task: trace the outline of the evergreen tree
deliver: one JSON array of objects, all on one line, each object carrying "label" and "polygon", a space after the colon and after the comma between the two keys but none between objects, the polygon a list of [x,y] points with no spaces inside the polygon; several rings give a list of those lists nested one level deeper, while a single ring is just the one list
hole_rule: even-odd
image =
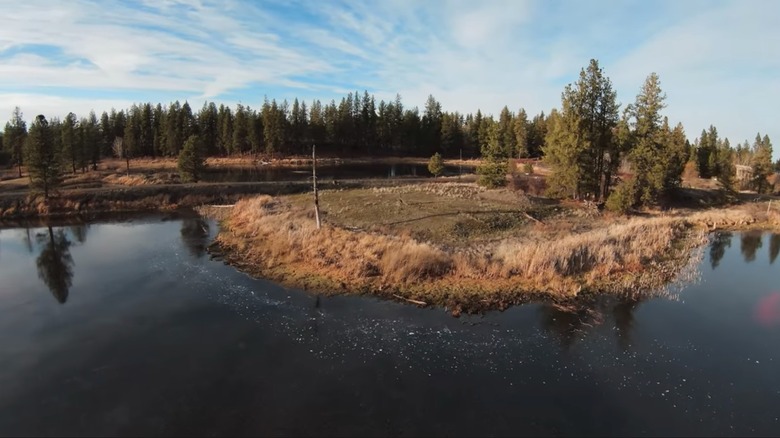
[{"label": "evergreen tree", "polygon": [[521,108],[518,113],[513,122],[513,130],[515,138],[516,152],[516,158],[522,158],[527,157],[529,153],[528,144],[528,123],[526,111]]},{"label": "evergreen tree", "polygon": [[18,169],[18,174],[21,179],[22,176],[22,167],[24,159],[24,147],[27,135],[28,135],[26,122],[24,121],[22,113],[19,107],[15,107],[10,121],[6,122],[3,138],[3,147],[8,151],[11,156],[11,160]]},{"label": "evergreen tree", "polygon": [[230,108],[220,104],[218,116],[218,123],[219,129],[218,142],[221,153],[227,155],[231,154],[233,141],[233,116]]},{"label": "evergreen tree", "polygon": [[736,168],[734,162],[734,152],[727,137],[717,145],[717,164],[716,166],[718,170],[717,178],[723,188],[728,192],[733,192],[734,188],[736,173]]},{"label": "evergreen tree", "polygon": [[153,109],[151,103],[146,103],[141,106],[138,116],[139,117],[138,126],[138,156],[155,156],[155,144],[154,121]]},{"label": "evergreen tree", "polygon": [[251,148],[253,154],[258,154],[265,150],[264,139],[264,130],[262,114],[252,110],[249,120],[249,137]]},{"label": "evergreen tree", "polygon": [[444,163],[441,155],[437,151],[430,159],[427,166],[430,173],[435,177],[437,177],[443,173],[444,169]]},{"label": "evergreen tree", "polygon": [[[85,162],[87,160],[91,161],[92,167],[93,170],[97,170],[97,166],[101,156],[102,141],[101,138],[100,127],[95,111],[91,110],[87,119],[82,121],[81,125],[84,132],[84,149],[85,153],[83,155]],[[85,163],[82,167],[86,167]]]},{"label": "evergreen tree", "polygon": [[61,172],[61,158],[55,144],[55,135],[52,131],[47,120],[43,115],[39,115],[32,124],[25,145],[25,160],[30,177],[31,187],[34,191],[42,191],[47,200],[53,189],[57,188],[60,182]]},{"label": "evergreen tree", "polygon": [[103,156],[110,156],[112,152],[112,149],[114,137],[113,129],[107,112],[104,111],[101,115],[99,128],[100,148],[100,154]]},{"label": "evergreen tree", "polygon": [[477,172],[479,176],[478,181],[479,184],[489,188],[503,187],[506,183],[506,177],[508,170],[508,162],[505,149],[501,147],[500,131],[498,124],[492,123],[489,129],[488,138],[487,142],[481,151],[483,162],[477,167]]},{"label": "evergreen tree", "polygon": [[504,106],[499,116],[498,125],[498,131],[500,146],[504,150],[507,157],[512,157],[516,156],[517,150],[517,139],[514,130],[514,115],[509,110],[507,106]]},{"label": "evergreen tree", "polygon": [[422,120],[422,129],[424,137],[426,152],[441,151],[441,136],[442,114],[441,104],[430,94],[425,104],[425,108]]},{"label": "evergreen tree", "polygon": [[74,113],[70,112],[65,118],[61,125],[61,130],[60,130],[62,154],[63,157],[71,167],[74,174],[76,173],[76,166],[80,159],[80,145],[77,145],[75,134],[77,127],[77,120]]},{"label": "evergreen tree", "polygon": [[772,145],[768,136],[766,135],[762,138],[758,133],[753,146],[753,158],[751,163],[753,174],[753,188],[759,193],[767,193],[771,191],[771,186],[767,178],[773,173],[772,154]]},{"label": "evergreen tree", "polygon": [[325,124],[324,111],[320,100],[316,100],[311,103],[309,122],[310,126],[310,135],[311,139],[314,144],[321,144],[325,143],[327,133]]},{"label": "evergreen tree", "polygon": [[[662,124],[661,110],[666,107],[664,101],[666,97],[660,87],[660,80],[656,73],[651,73],[646,80],[634,104],[630,107],[633,129],[631,134],[632,144],[630,158],[635,177],[635,185],[638,197],[637,202],[646,205],[657,203],[661,198],[669,194],[671,190],[678,186],[681,177],[677,172],[682,172],[682,168],[687,157],[680,157],[673,152],[669,140],[668,123]],[[682,161],[682,165],[677,164]]]},{"label": "evergreen tree", "polygon": [[141,110],[135,103],[128,112],[122,143],[122,154],[121,158],[125,159],[126,163],[126,170],[129,175],[129,167],[131,158],[132,158],[141,152],[139,151],[141,138],[140,134],[141,120]]},{"label": "evergreen tree", "polygon": [[182,180],[186,182],[198,182],[202,176],[203,170],[205,166],[204,157],[204,148],[199,137],[195,135],[191,135],[184,144],[180,152],[178,159],[178,167],[180,174]]},{"label": "evergreen tree", "polygon": [[235,115],[233,125],[233,141],[232,152],[236,154],[242,154],[251,150],[251,145],[249,139],[249,115],[247,110],[243,105],[238,104],[235,111]]},{"label": "evergreen tree", "polygon": [[534,117],[529,125],[527,145],[528,151],[528,156],[536,158],[541,157],[543,152],[542,151],[545,145],[545,141],[547,134],[547,118],[543,112],[542,112]]},{"label": "evergreen tree", "polygon": [[613,174],[617,171],[620,157],[620,148],[612,136],[618,120],[618,106],[615,93],[612,89],[610,80],[605,77],[596,60],[591,60],[587,70],[583,69],[577,82],[566,87],[562,95],[562,109],[554,125],[550,124],[544,148],[545,159],[553,166],[553,173],[548,180],[551,193],[576,197],[590,195],[604,201],[609,193]]}]

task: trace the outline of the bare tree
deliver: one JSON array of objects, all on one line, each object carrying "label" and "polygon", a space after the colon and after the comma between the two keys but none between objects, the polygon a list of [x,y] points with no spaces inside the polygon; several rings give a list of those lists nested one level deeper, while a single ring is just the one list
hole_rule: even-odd
[{"label": "bare tree", "polygon": [[121,159],[123,157],[126,161],[126,172],[129,177],[129,164],[130,158],[128,152],[124,146],[124,142],[122,137],[115,137],[114,142],[113,140],[112,150],[117,157]]}]

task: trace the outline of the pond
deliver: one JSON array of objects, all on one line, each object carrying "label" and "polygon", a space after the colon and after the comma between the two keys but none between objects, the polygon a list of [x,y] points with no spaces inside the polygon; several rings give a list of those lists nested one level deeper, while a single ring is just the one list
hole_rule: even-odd
[{"label": "pond", "polygon": [[[348,164],[328,165],[317,165],[318,180],[330,180],[365,179],[427,178],[432,176],[425,164],[377,164],[352,163]],[[207,168],[202,180],[209,182],[243,182],[266,181],[298,181],[310,179],[312,171],[311,166],[285,167],[260,166],[256,167],[228,168]],[[447,165],[444,169],[442,176],[453,176],[464,175],[475,172],[475,166],[459,166]]]},{"label": "pond", "polygon": [[680,290],[675,299],[626,300],[607,296],[568,312],[547,304],[530,304],[480,316],[451,317],[441,309],[427,309],[366,297],[320,297],[249,277],[208,256],[204,249],[217,230],[215,223],[188,214],[76,225],[3,229],[0,234],[0,435],[547,435],[777,435],[780,431],[780,290],[778,279],[780,236],[767,233],[717,234],[701,261],[701,280]]}]

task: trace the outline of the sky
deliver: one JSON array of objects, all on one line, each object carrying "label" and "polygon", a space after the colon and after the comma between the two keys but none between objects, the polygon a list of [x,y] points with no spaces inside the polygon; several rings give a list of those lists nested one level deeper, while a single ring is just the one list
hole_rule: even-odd
[{"label": "sky", "polygon": [[4,125],[17,105],[29,122],[38,114],[61,117],[72,111],[80,117],[94,111],[129,108],[133,103],[187,101],[197,110],[206,100],[233,106],[239,102],[258,109],[265,98],[339,101],[347,92],[366,90],[378,99],[392,100],[398,92],[406,107],[423,106],[428,95],[433,95],[447,111],[498,113],[505,104],[514,112],[523,107],[531,115],[560,106],[561,92],[594,57],[612,81],[623,107],[632,102],[649,73],[658,73],[668,106],[663,112],[673,124],[682,122],[691,141],[712,124],[733,143],[754,139],[757,132],[768,134],[775,144],[774,159],[780,158],[780,112],[780,2],[772,0],[595,1],[453,0],[319,0],[211,1],[199,0],[87,1],[0,0],[3,17],[0,29],[0,125]]}]

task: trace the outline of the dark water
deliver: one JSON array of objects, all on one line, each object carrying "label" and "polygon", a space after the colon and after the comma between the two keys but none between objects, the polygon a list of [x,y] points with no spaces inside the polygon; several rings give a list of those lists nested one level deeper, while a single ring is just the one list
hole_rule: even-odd
[{"label": "dark water", "polygon": [[657,299],[638,302],[605,298],[570,314],[547,305],[528,305],[481,317],[452,318],[439,309],[424,309],[362,297],[319,298],[248,277],[206,256],[203,249],[216,226],[190,216],[169,221],[153,217],[132,222],[0,230],[0,435],[552,435],[777,435],[780,431],[780,287],[778,283],[780,236],[767,234],[719,235],[703,255],[701,282],[681,290],[677,300]]},{"label": "dark water", "polygon": [[[318,165],[317,170],[318,178],[324,180],[334,180],[380,178],[392,179],[397,178],[426,178],[432,176],[427,169],[427,165],[407,164],[342,164],[338,165]],[[297,181],[311,179],[311,167],[302,166],[298,167],[283,167],[257,166],[259,167],[226,169],[222,168],[207,169],[203,179],[209,182],[242,182],[265,181]],[[462,174],[474,173],[475,169],[473,166],[445,166],[443,176],[456,176]]]}]

